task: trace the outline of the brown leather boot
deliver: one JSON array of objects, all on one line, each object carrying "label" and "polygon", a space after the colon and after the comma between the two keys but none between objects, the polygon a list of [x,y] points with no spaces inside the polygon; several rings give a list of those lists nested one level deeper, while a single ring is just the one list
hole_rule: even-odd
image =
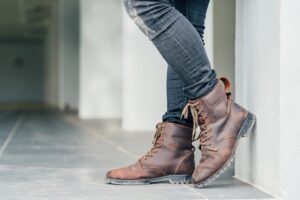
[{"label": "brown leather boot", "polygon": [[193,139],[195,134],[195,129],[200,125],[201,132],[196,140],[200,139],[200,144],[199,148],[202,156],[199,164],[196,168],[193,174],[193,182],[196,187],[200,188],[208,184],[213,181],[228,168],[233,161],[237,146],[240,138],[246,136],[246,133],[250,133],[256,122],[256,117],[252,114],[231,100],[231,93],[229,92],[230,84],[226,78],[221,78],[214,89],[206,95],[198,99],[189,102],[182,113],[186,118],[190,107],[190,109],[194,119]]},{"label": "brown leather boot", "polygon": [[141,184],[149,184],[159,182],[167,182],[175,184],[178,183],[191,183],[192,178],[192,174],[195,168],[194,155],[194,148],[192,145],[192,128],[177,124],[166,122],[162,122],[157,125],[157,130],[155,134],[153,142],[154,146],[149,152],[135,163],[127,167],[109,171],[106,176],[105,181],[110,184],[122,184],[126,185]]}]

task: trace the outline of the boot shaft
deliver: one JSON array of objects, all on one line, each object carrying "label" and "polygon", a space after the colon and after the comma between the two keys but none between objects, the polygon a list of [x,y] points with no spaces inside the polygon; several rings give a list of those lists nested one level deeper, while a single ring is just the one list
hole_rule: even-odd
[{"label": "boot shaft", "polygon": [[157,128],[161,132],[159,137],[153,147],[159,143],[158,147],[154,151],[156,152],[152,156],[145,159],[141,159],[141,164],[148,166],[159,166],[163,169],[169,173],[178,173],[175,171],[181,168],[186,172],[186,168],[190,169],[194,169],[194,148],[192,144],[192,128],[183,125],[172,123],[166,122],[162,122],[164,123],[159,124]]},{"label": "boot shaft", "polygon": [[231,97],[231,93],[229,92],[230,84],[228,80],[222,77],[218,82],[214,89],[206,95],[200,98],[193,101],[190,101],[187,107],[189,106],[194,116],[194,126],[200,125],[201,132],[200,137],[200,144],[209,148],[213,150],[217,150],[217,146],[223,138],[233,137],[233,138],[237,137],[238,131],[242,125],[245,120],[248,113],[244,108],[237,104],[232,101]]},{"label": "boot shaft", "polygon": [[190,127],[178,124],[166,122],[163,122],[161,126],[162,126],[161,130],[162,134],[161,134],[163,142],[162,143],[162,147],[175,151],[182,150],[190,150],[192,147],[192,128]]},{"label": "boot shaft", "polygon": [[194,148],[192,145],[192,129],[193,128],[173,123],[163,122],[157,125],[157,130],[153,141],[154,145],[152,149],[135,163],[129,166],[109,171],[107,174],[107,179],[111,184],[114,180],[119,184],[121,180],[125,183],[132,183],[142,182],[145,180],[152,181],[156,181],[159,179],[163,179],[169,176],[179,178],[184,177],[184,179],[191,176],[195,168],[194,155]]}]

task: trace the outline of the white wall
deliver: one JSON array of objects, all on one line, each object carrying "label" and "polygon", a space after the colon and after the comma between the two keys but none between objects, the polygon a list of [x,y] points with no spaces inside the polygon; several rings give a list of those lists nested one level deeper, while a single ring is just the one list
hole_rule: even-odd
[{"label": "white wall", "polygon": [[298,180],[300,176],[299,168],[300,164],[300,147],[299,143],[300,139],[300,128],[299,124],[300,120],[300,94],[298,86],[299,84],[300,70],[299,66],[300,62],[299,50],[300,44],[299,35],[300,37],[300,25],[299,21],[300,1],[294,0],[281,0],[281,29],[280,33],[281,45],[281,58],[280,62],[281,66],[280,71],[280,118],[281,122],[280,133],[280,140],[281,160],[280,164],[281,172],[281,189],[282,193],[281,196],[285,199],[300,199],[299,182]]},{"label": "white wall", "polygon": [[214,9],[214,4],[215,0],[211,0],[207,11],[205,23],[205,34],[204,32],[205,47],[208,57],[213,68],[214,68],[214,14],[215,16]]},{"label": "white wall", "polygon": [[80,22],[81,25],[80,36],[80,93],[79,114],[81,118],[121,118],[121,50],[122,22],[121,1],[103,0],[80,0],[81,13]]},{"label": "white wall", "polygon": [[59,82],[58,75],[59,74],[58,67],[58,9],[57,4],[53,1],[51,9],[51,16],[52,16],[49,21],[49,24],[47,33],[45,41],[45,67],[44,78],[45,76],[44,85],[44,102],[49,105],[53,107],[57,107],[59,102],[59,91],[58,80]]},{"label": "white wall", "polygon": [[217,72],[218,76],[225,76],[231,81],[232,85],[232,91],[234,95],[235,93],[235,34],[235,0],[214,0],[213,12],[214,14],[213,18],[214,24],[213,22],[214,29],[213,36],[214,44],[213,42],[214,48],[214,60],[213,65]]},{"label": "white wall", "polygon": [[[17,40],[11,41],[0,41],[0,53],[1,57],[0,62],[0,103],[39,103],[43,102],[43,75],[44,65],[43,60],[44,56],[42,52],[43,48],[43,44],[41,42],[27,41]],[[21,59],[21,65],[16,64],[16,59]]]},{"label": "white wall", "polygon": [[68,108],[74,110],[78,110],[79,98],[79,0],[59,0],[58,3],[58,28],[59,50],[58,48],[59,58],[59,105],[60,109]]},{"label": "white wall", "polygon": [[300,63],[299,52],[299,45],[300,25],[298,22],[300,6],[300,2],[291,0],[279,1],[281,0],[268,0],[264,1],[256,0],[251,1],[241,0],[237,0],[236,65],[236,75],[237,101],[246,107],[257,115],[258,119],[256,132],[249,138],[242,141],[238,151],[236,166],[236,176],[284,199],[300,199],[297,179],[300,175],[298,170],[300,163],[299,155],[300,151],[298,142],[300,138],[299,134],[300,130],[298,125],[300,118],[299,109],[300,94],[297,90],[298,80],[300,76],[299,63]]},{"label": "white wall", "polygon": [[46,66],[45,75],[45,85],[44,98],[47,105],[58,108],[62,110],[68,107],[68,109],[77,110],[79,102],[79,13],[79,4],[78,0],[61,0],[57,1],[52,1],[51,8],[51,19],[50,17],[45,44]]}]

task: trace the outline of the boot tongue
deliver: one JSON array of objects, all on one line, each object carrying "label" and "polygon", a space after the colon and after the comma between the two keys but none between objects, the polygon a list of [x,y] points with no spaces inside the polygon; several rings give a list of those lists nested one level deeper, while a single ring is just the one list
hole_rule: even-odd
[{"label": "boot tongue", "polygon": [[199,110],[196,109],[196,108],[199,103],[200,102],[194,101],[196,102],[189,102],[185,107],[182,112],[181,118],[183,118],[188,119],[188,115],[189,111],[191,112],[193,121],[193,127],[192,136],[192,140],[195,141],[196,134],[196,130],[199,125],[198,122],[198,118]]},{"label": "boot tongue", "polygon": [[[196,100],[188,103],[183,111],[182,116],[186,116],[187,115],[186,113],[190,110],[193,120],[193,129],[192,140],[195,141],[200,140],[200,144],[199,148],[200,150],[202,145],[205,146],[209,144],[210,135],[208,134],[211,129],[209,127],[208,129],[208,124],[206,120],[208,116],[206,108],[203,104],[202,106],[202,102],[198,100],[199,101]],[[201,131],[197,137],[195,136],[197,135],[196,131],[199,126]]]}]

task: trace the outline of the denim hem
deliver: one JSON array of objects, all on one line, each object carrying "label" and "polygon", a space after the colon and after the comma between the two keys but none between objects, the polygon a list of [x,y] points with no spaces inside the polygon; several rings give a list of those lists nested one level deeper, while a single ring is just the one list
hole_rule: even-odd
[{"label": "denim hem", "polygon": [[183,125],[189,127],[191,127],[192,129],[193,125],[193,124],[188,122],[176,119],[174,119],[170,118],[172,119],[167,119],[163,120],[163,122],[167,122]]},{"label": "denim hem", "polygon": [[207,94],[214,89],[218,82],[218,80],[216,77],[216,73],[213,69],[211,73],[206,79],[205,77],[203,81],[203,77],[200,81],[198,81],[191,85],[183,88],[183,90],[189,94],[189,98],[190,100],[194,100],[206,95]]},{"label": "denim hem", "polygon": [[189,127],[193,127],[193,121],[190,115],[188,119],[181,118],[181,113],[169,113],[167,112],[164,116],[163,114],[162,121],[167,122],[176,123],[188,126]]}]

